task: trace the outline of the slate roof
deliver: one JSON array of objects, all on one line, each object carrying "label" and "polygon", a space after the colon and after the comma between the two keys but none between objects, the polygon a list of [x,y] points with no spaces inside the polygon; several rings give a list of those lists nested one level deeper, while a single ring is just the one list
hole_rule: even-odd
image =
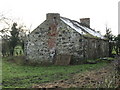
[{"label": "slate roof", "polygon": [[98,32],[86,26],[81,23],[78,22],[74,20],[70,20],[70,19],[64,17],[60,17],[61,20],[75,30],[82,35],[87,35],[88,34],[94,37],[100,38],[101,39],[105,39],[105,37],[103,36]]}]

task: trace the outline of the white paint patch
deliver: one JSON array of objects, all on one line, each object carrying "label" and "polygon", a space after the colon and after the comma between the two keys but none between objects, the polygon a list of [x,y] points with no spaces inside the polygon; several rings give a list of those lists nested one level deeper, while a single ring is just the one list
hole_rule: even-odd
[{"label": "white paint patch", "polygon": [[51,48],[53,49],[50,49],[50,56],[53,58],[55,54],[55,48]]}]

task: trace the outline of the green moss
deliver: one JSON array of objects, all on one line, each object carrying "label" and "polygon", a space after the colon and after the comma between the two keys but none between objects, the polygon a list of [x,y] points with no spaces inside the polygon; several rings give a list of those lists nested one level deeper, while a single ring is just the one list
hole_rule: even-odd
[{"label": "green moss", "polygon": [[93,36],[93,35],[86,33],[88,34],[83,35],[86,37],[95,38],[96,39],[100,39],[96,36]]}]

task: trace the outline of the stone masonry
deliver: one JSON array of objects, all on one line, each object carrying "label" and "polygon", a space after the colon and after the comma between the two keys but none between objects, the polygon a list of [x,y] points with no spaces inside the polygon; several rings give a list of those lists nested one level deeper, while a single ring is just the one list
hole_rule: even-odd
[{"label": "stone masonry", "polygon": [[[92,35],[83,29],[85,29],[92,30],[91,32],[93,32],[97,33],[89,27],[85,27],[82,23],[80,28],[79,24],[80,25],[78,22],[65,18],[59,16],[61,15],[57,13],[48,13],[46,16],[46,20],[41,24],[26,37],[25,45],[25,49],[26,59],[28,62],[33,63],[39,64],[44,63],[53,64],[58,60],[58,56],[59,56],[59,60],[64,64],[65,60],[66,62],[68,58],[63,58],[68,56],[69,58],[69,62],[66,63],[69,64],[78,64],[82,62],[87,59],[93,59],[97,58],[104,57],[108,56],[108,41],[102,38],[95,36]],[[74,30],[77,28],[81,30],[81,32]],[[68,25],[70,23],[71,20],[72,27],[71,25]],[[69,23],[65,23],[64,20],[65,20]],[[77,25],[78,23],[79,25]]]}]

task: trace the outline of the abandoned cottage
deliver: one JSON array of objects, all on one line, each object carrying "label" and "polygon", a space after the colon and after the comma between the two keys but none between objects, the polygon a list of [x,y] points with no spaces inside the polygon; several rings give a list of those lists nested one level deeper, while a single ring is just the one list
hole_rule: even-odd
[{"label": "abandoned cottage", "polygon": [[64,17],[61,17],[60,14],[56,13],[48,13],[46,16],[46,20],[41,24],[34,30],[29,34],[27,35],[25,43],[25,48],[26,60],[31,63],[35,63],[39,64],[43,63],[63,65],[72,64],[79,64],[87,59],[93,59],[97,58],[104,57],[108,56],[108,42],[99,32],[94,30],[90,28],[90,18],[84,18],[80,19],[80,22],[75,21]]}]

